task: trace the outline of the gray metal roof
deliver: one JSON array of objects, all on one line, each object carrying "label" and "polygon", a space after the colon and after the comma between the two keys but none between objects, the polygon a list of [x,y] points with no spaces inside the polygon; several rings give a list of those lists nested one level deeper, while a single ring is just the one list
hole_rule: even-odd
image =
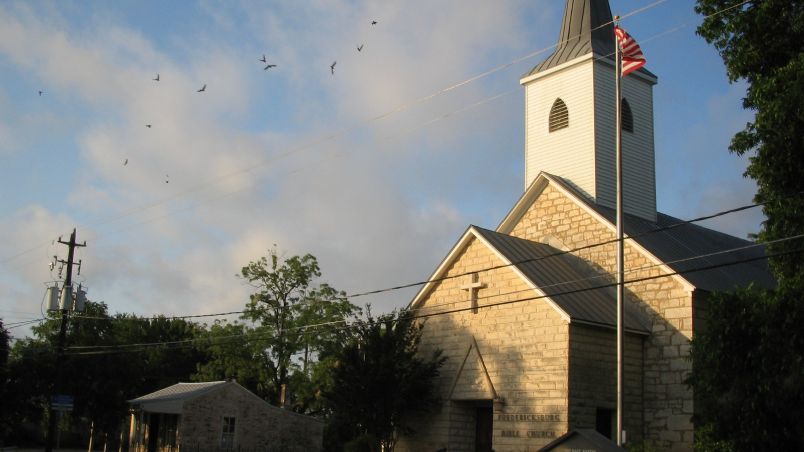
[{"label": "gray metal roof", "polygon": [[134,404],[145,402],[182,401],[190,399],[224,385],[230,382],[224,381],[216,381],[214,382],[186,383],[179,383],[142,396],[128,401]]},{"label": "gray metal roof", "polygon": [[[596,288],[613,283],[608,277],[597,272],[581,259],[571,254],[564,254],[559,250],[548,245],[492,231],[474,226],[473,228],[492,246],[514,265],[517,269],[575,321],[609,327],[616,327],[616,294],[613,287]],[[624,314],[625,329],[639,332],[648,332],[641,319],[638,309],[626,302]]]},{"label": "gray metal roof", "polygon": [[[724,252],[729,250],[748,247],[756,243],[693,224],[686,224],[659,232],[649,232],[659,229],[683,223],[684,221],[657,211],[657,221],[653,222],[634,216],[625,214],[623,228],[626,236],[633,236],[636,242],[697,288],[710,291],[719,290],[729,290],[739,287],[745,287],[752,283],[761,288],[776,288],[776,282],[770,270],[766,259],[761,259],[765,254],[765,246],[756,246],[732,252]],[[565,188],[573,192],[593,209],[614,225],[617,211],[591,202],[560,177],[551,176]],[[701,271],[689,271],[697,268],[723,265],[725,266]],[[725,265],[737,261],[750,260],[754,260],[737,264]]]},{"label": "gray metal roof", "polygon": [[627,450],[619,446],[595,430],[589,429],[578,429],[567,433],[541,448],[538,452],[544,452],[566,450],[593,450],[599,452],[623,452]]},{"label": "gray metal roof", "polygon": [[[587,54],[592,53],[605,57],[613,62],[615,51],[614,43],[615,37],[611,11],[608,0],[567,0],[557,47],[553,54],[522,77],[529,76],[552,68]],[[652,73],[641,67],[639,71],[655,77]]]},{"label": "gray metal roof", "polygon": [[608,56],[613,60],[614,49],[614,28],[612,22],[612,16],[608,0],[567,0],[557,47],[551,56],[531,70],[527,75],[531,75],[557,66],[589,53],[595,53],[599,55]]}]

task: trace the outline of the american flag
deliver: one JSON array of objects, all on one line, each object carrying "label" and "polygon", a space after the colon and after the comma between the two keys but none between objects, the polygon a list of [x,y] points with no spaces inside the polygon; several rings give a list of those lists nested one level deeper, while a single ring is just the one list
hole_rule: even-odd
[{"label": "american flag", "polygon": [[645,65],[646,61],[645,57],[636,41],[625,31],[621,28],[615,26],[615,33],[617,40],[621,47],[622,51],[622,75],[623,77],[632,72],[637,70]]}]

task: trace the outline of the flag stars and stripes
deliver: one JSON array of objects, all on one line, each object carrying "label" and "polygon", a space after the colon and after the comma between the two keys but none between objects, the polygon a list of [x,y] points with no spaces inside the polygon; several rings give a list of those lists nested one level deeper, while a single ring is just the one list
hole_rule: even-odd
[{"label": "flag stars and stripes", "polygon": [[615,27],[615,33],[617,41],[621,49],[622,55],[622,76],[626,76],[632,72],[638,70],[646,64],[646,59],[641,49],[637,43],[626,31],[619,27]]}]

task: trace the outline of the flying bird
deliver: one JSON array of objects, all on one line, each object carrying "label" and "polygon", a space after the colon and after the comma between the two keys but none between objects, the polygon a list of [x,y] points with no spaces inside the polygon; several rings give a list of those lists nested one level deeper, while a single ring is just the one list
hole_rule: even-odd
[{"label": "flying bird", "polygon": [[378,22],[376,20],[372,20],[371,24],[372,26],[377,24]]},{"label": "flying bird", "polygon": [[361,52],[364,46],[364,44],[362,44],[358,46],[357,49],[358,52]]},{"label": "flying bird", "polygon": [[39,96],[41,97],[43,93],[43,91],[39,90],[38,93]]},{"label": "flying bird", "polygon": [[262,58],[258,61],[262,61],[261,62],[265,63],[267,62],[265,54],[263,54]]},{"label": "flying bird", "polygon": [[206,86],[208,85],[204,84],[201,89],[197,90],[197,92],[205,92],[206,88]]},{"label": "flying bird", "polygon": [[126,158],[123,163],[123,166],[126,166],[128,162],[128,159]]},{"label": "flying bird", "polygon": [[159,82],[160,80],[160,75],[161,74],[157,73],[155,78],[151,80],[153,80]]},{"label": "flying bird", "polygon": [[146,128],[150,128],[153,126],[150,124],[146,124],[146,126],[145,124]]},{"label": "flying bird", "polygon": [[334,61],[330,67],[331,71],[331,72],[334,76],[334,69],[337,63],[337,61]]},{"label": "flying bird", "polygon": [[278,67],[277,66],[276,64],[267,64],[264,69],[265,70],[267,70],[274,67]]},{"label": "flying bird", "polygon": [[166,179],[165,182],[166,184],[169,183],[169,175],[166,175]]}]

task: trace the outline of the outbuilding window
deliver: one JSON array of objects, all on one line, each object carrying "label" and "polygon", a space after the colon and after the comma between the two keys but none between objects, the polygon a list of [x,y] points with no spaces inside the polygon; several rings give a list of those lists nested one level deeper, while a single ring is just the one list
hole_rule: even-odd
[{"label": "outbuilding window", "polygon": [[549,116],[549,132],[551,133],[558,130],[569,127],[569,119],[568,108],[561,98],[556,99],[556,100],[551,108]]},{"label": "outbuilding window", "polygon": [[236,421],[235,417],[231,416],[224,416],[222,420],[221,448],[223,450],[230,450],[234,449],[235,441],[235,433]]}]

